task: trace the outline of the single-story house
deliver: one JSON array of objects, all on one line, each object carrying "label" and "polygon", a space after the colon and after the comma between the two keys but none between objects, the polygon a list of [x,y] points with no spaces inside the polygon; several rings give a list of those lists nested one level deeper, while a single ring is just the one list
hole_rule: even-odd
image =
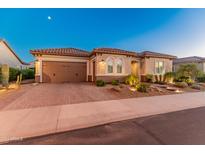
[{"label": "single-story house", "polygon": [[49,49],[41,49],[31,50],[30,52],[35,58],[35,68],[36,72],[35,77],[36,82],[51,82],[55,83],[64,82],[70,82],[93,81],[99,80],[101,79],[107,82],[109,82],[114,79],[118,80],[123,81],[127,75],[132,74],[136,75],[141,77],[147,74],[163,74],[172,71],[172,62],[176,57],[171,55],[163,54],[154,52],[146,51],[140,53],[118,49],[112,48],[98,48],[94,49],[90,52],[79,49],[73,48],[53,48]]},{"label": "single-story house", "polygon": [[174,60],[173,63],[174,66],[173,67],[174,71],[178,71],[176,70],[181,66],[179,65],[188,64],[195,64],[199,70],[205,73],[205,58],[203,57],[192,56],[192,57],[179,58]]},{"label": "single-story house", "polygon": [[17,55],[14,51],[8,44],[5,40],[0,39],[0,65],[4,64],[8,64],[10,68],[11,67],[21,69],[28,68],[29,64],[22,61]]}]

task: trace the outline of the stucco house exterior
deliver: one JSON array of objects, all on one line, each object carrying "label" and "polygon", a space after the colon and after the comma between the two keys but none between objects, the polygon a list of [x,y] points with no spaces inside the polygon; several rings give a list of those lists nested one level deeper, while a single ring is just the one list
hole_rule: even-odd
[{"label": "stucco house exterior", "polygon": [[186,64],[195,64],[199,70],[205,73],[205,58],[203,57],[192,56],[192,57],[179,58],[174,60],[173,63],[173,67],[174,71],[178,71],[176,70],[181,66],[179,65]]},{"label": "stucco house exterior", "polygon": [[10,68],[11,67],[21,69],[27,68],[29,65],[29,64],[22,61],[17,55],[14,51],[8,44],[5,40],[0,39],[0,65],[4,64],[8,64]]},{"label": "stucco house exterior", "polygon": [[41,49],[31,50],[30,52],[35,58],[35,68],[36,72],[35,77],[36,82],[52,82],[56,83],[63,82],[75,82],[90,81],[103,80],[107,82],[111,82],[114,79],[121,81],[123,81],[129,74],[133,74],[142,77],[148,74],[163,74],[172,71],[172,62],[176,57],[171,55],[163,54],[154,52],[146,51],[139,53],[132,51],[128,51],[119,49],[111,48],[95,48],[90,52],[79,49],[73,48],[52,48],[50,49]]}]

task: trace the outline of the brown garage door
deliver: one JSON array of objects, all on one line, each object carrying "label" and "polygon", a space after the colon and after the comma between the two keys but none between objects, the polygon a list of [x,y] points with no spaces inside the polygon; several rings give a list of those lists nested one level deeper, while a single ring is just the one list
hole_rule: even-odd
[{"label": "brown garage door", "polygon": [[61,83],[66,82],[81,82],[86,81],[86,63],[76,62],[50,62],[46,61],[48,62],[43,62],[43,82]]}]

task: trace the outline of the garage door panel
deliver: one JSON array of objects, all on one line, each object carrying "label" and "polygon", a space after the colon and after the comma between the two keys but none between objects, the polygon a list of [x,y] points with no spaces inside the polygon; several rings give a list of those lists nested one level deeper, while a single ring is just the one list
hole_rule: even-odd
[{"label": "garage door panel", "polygon": [[86,63],[74,62],[43,62],[43,82],[51,82],[55,83],[64,82],[79,82],[86,81]]}]

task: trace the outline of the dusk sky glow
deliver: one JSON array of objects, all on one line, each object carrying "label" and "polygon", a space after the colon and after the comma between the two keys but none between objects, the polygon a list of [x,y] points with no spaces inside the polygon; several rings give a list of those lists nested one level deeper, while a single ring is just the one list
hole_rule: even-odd
[{"label": "dusk sky glow", "polygon": [[165,53],[175,55],[179,57],[196,56],[201,56],[205,57],[205,9],[0,9],[0,17],[1,21],[0,26],[0,38],[5,39],[22,59],[27,62],[33,60],[33,58],[28,51],[31,49],[41,48],[72,47],[84,49],[89,51],[98,47],[106,47],[119,48],[127,50],[141,51],[146,50]]}]

